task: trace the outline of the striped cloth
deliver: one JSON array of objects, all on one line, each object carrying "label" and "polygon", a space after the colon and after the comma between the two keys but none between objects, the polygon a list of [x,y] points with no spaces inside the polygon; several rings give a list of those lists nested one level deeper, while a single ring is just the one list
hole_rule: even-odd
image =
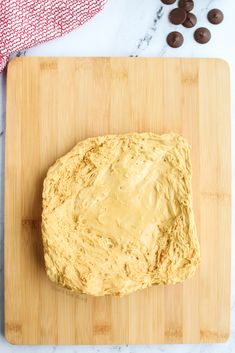
[{"label": "striped cloth", "polygon": [[53,39],[63,35],[78,27],[90,19],[102,9],[107,0],[0,0],[0,72],[4,69],[11,54],[13,53]]}]

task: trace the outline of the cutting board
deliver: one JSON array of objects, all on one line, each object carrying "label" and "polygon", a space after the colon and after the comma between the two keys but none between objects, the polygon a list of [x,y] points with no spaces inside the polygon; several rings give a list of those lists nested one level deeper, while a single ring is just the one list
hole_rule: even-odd
[{"label": "cutting board", "polygon": [[[8,341],[18,344],[131,344],[222,342],[228,339],[230,322],[230,275],[231,241],[230,224],[231,218],[230,159],[230,108],[229,69],[225,62],[215,59],[95,58],[17,58],[9,64],[7,78],[7,105],[5,175],[5,334]],[[42,184],[48,168],[59,157],[66,153],[80,140],[88,137],[111,133],[123,133],[131,131],[151,131],[159,134],[172,131],[182,134],[192,146],[191,156],[193,169],[193,201],[198,235],[201,247],[201,265],[194,278],[173,286],[156,286],[122,298],[114,297],[94,298],[90,296],[73,294],[56,286],[47,278],[44,268],[40,225]]]}]

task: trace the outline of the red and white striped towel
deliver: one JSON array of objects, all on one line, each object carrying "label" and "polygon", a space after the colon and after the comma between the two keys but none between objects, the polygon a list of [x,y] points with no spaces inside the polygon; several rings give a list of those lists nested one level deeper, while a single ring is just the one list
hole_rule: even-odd
[{"label": "red and white striped towel", "polygon": [[69,32],[86,22],[101,10],[107,0],[0,0],[0,72],[4,69],[11,54],[16,52],[53,39]]}]

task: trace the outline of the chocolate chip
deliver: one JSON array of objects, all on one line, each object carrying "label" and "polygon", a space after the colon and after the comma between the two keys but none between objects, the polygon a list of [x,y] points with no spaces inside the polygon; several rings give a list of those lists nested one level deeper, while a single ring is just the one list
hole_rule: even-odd
[{"label": "chocolate chip", "polygon": [[170,22],[176,25],[182,24],[186,19],[187,15],[186,11],[182,9],[179,8],[175,8],[177,9],[174,9],[170,12],[169,17]]},{"label": "chocolate chip", "polygon": [[197,22],[197,17],[192,13],[187,13],[187,17],[183,24],[183,26],[187,28],[191,28],[195,26]]},{"label": "chocolate chip", "polygon": [[223,12],[221,10],[217,9],[214,9],[210,10],[207,17],[210,23],[215,24],[215,25],[219,24],[223,21],[224,17]]},{"label": "chocolate chip", "polygon": [[198,28],[194,33],[194,38],[198,43],[203,44],[207,43],[211,38],[211,34],[209,30],[207,28],[201,27],[202,28]]},{"label": "chocolate chip", "polygon": [[194,7],[194,1],[192,0],[179,0],[178,7],[183,9],[187,12],[191,11]]},{"label": "chocolate chip", "polygon": [[161,0],[162,3],[168,5],[172,4],[176,2],[176,0]]},{"label": "chocolate chip", "polygon": [[176,31],[169,33],[167,37],[167,42],[169,46],[173,48],[177,48],[181,46],[183,44],[184,40],[183,35],[180,33]]}]

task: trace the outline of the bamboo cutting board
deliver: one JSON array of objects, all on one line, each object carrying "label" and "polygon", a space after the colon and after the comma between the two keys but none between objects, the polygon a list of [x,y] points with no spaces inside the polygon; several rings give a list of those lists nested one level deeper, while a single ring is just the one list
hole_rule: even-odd
[{"label": "bamboo cutting board", "polygon": [[[19,58],[12,61],[8,67],[5,178],[5,334],[8,341],[17,344],[122,344],[222,342],[228,339],[230,320],[230,225],[231,201],[230,178],[230,108],[229,71],[226,62],[213,59],[69,58]],[[158,133],[174,131],[186,136],[192,147],[194,211],[201,248],[201,266],[195,277],[182,284],[171,286],[158,286],[121,298],[112,297],[94,298],[84,295],[75,295],[56,287],[47,277],[44,271],[40,225],[42,183],[48,168],[59,157],[68,151],[81,139],[102,134],[131,132],[129,131],[152,131]]]}]

